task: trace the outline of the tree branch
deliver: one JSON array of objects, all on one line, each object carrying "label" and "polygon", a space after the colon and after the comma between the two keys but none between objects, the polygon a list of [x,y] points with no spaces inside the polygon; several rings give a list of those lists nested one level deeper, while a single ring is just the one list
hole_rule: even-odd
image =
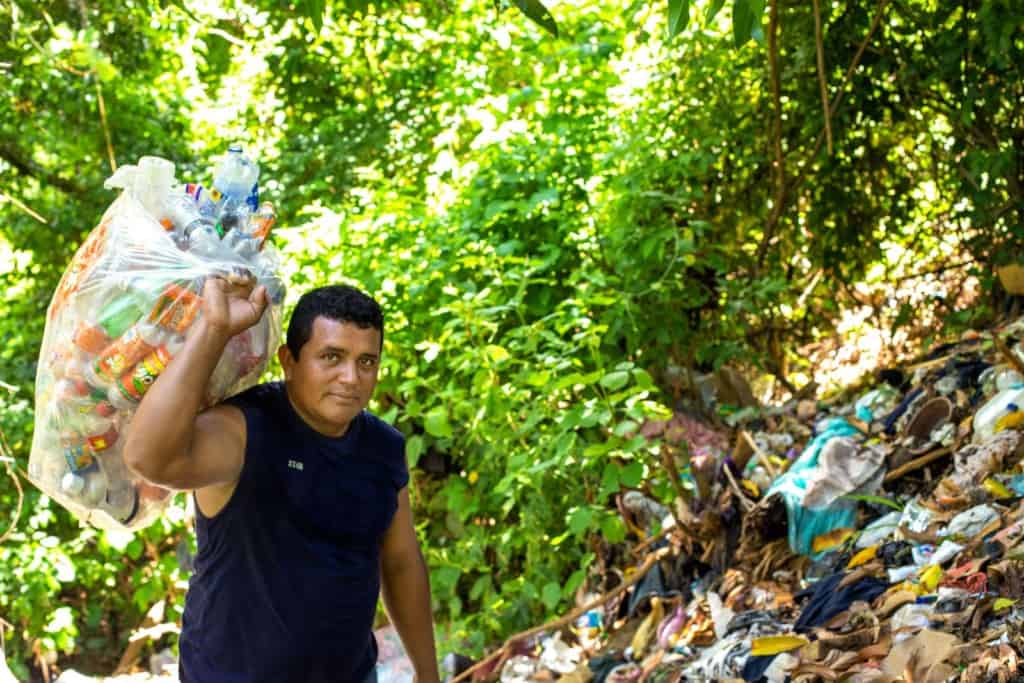
[{"label": "tree branch", "polygon": [[783,210],[786,193],[785,171],[781,140],[782,132],[781,109],[781,90],[778,59],[778,0],[770,0],[768,39],[768,52],[771,84],[774,107],[773,134],[773,144],[775,159],[776,186],[772,208],[755,258],[758,271],[762,266],[770,243],[773,238]]},{"label": "tree branch", "polygon": [[94,70],[93,72],[95,88],[97,96],[99,113],[103,132],[105,137],[108,159],[112,173],[116,172],[117,166],[111,135],[107,120],[105,102],[99,76]]},{"label": "tree branch", "polygon": [[820,0],[813,0],[813,4],[815,23],[818,77],[821,95],[828,154],[831,156],[833,152],[833,143],[829,102],[827,87],[824,55],[823,36],[820,5]]},{"label": "tree branch", "polygon": [[12,195],[7,193],[2,189],[0,189],[0,200],[5,200],[10,202],[25,213],[44,225],[49,224],[48,220],[30,207]]},{"label": "tree branch", "polygon": [[[879,4],[868,32],[854,56],[847,70],[834,98],[831,103],[828,112],[830,118],[834,116],[843,97],[845,89],[857,67],[870,41],[880,24],[883,11],[890,0],[879,0]],[[825,141],[825,130],[819,134],[813,150],[806,159],[798,175],[789,188],[794,189],[800,186],[806,178],[813,160],[819,153]]]},{"label": "tree branch", "polygon": [[55,173],[41,167],[30,158],[26,157],[20,150],[11,145],[4,143],[0,143],[0,158],[18,171],[22,175],[34,178],[40,182],[56,188],[69,195],[81,196],[86,194],[86,190],[73,181],[62,178]]}]

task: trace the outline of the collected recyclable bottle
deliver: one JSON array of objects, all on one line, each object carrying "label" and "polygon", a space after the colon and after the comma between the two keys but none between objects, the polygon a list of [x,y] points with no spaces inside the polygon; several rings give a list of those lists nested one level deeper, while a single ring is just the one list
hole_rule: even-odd
[{"label": "collected recyclable bottle", "polygon": [[246,155],[240,145],[233,143],[215,169],[212,188],[209,196],[217,206],[217,214],[222,214],[224,209],[235,210],[241,205],[246,205],[250,213],[258,210],[258,186],[259,168],[257,163]]},{"label": "collected recyclable bottle", "polygon": [[250,216],[248,223],[246,232],[253,238],[257,240],[260,249],[262,249],[276,221],[276,212],[274,206],[269,202],[262,202],[256,212]]},{"label": "collected recyclable bottle", "polygon": [[106,494],[97,507],[105,512],[122,524],[127,524],[134,518],[139,509],[139,493],[135,486],[129,481],[123,480],[110,485]]},{"label": "collected recyclable bottle", "polygon": [[62,478],[60,484],[61,492],[88,508],[95,508],[106,496],[107,488],[105,479],[97,467],[96,469],[77,472],[68,470]]},{"label": "collected recyclable bottle", "polygon": [[95,327],[86,323],[77,331],[73,339],[83,350],[92,351],[105,340],[117,339],[146,314],[146,308],[139,296],[130,290],[123,295],[115,299],[100,311]]},{"label": "collected recyclable bottle", "polygon": [[241,230],[235,230],[226,234],[223,240],[223,244],[232,250],[240,257],[248,261],[254,258],[259,252],[260,245],[258,241]]},{"label": "collected recyclable bottle", "polygon": [[75,432],[69,432],[62,435],[61,442],[67,468],[60,482],[60,491],[86,507],[93,508],[104,498],[107,492],[106,479],[100,469],[96,457],[96,453],[85,438]]},{"label": "collected recyclable bottle", "polygon": [[86,421],[95,417],[112,418],[117,412],[107,400],[105,392],[97,389],[82,379],[63,378],[54,384],[54,394],[59,406],[60,413],[63,419],[71,421]]},{"label": "collected recyclable bottle", "polygon": [[149,355],[169,338],[170,334],[158,326],[147,322],[138,322],[129,328],[101,352],[96,357],[87,367],[86,376],[90,384],[96,387],[108,386],[118,380],[138,363]]},{"label": "collected recyclable bottle", "polygon": [[140,361],[123,374],[108,391],[108,399],[115,407],[126,410],[134,408],[141,400],[150,387],[184,345],[184,338],[177,335],[168,335],[167,341],[154,349]]},{"label": "collected recyclable bottle", "polygon": [[166,209],[167,218],[172,228],[174,240],[179,248],[188,249],[189,239],[194,231],[214,227],[214,222],[212,218],[201,213],[199,205],[192,197],[186,194],[180,194],[171,198],[168,202]]},{"label": "collected recyclable bottle", "polygon": [[207,259],[216,259],[224,254],[220,236],[213,224],[204,224],[198,226],[189,233],[185,251]]},{"label": "collected recyclable bottle", "polygon": [[231,197],[224,200],[222,204],[217,225],[217,231],[222,237],[233,232],[241,232],[247,225],[252,212],[245,201]]}]

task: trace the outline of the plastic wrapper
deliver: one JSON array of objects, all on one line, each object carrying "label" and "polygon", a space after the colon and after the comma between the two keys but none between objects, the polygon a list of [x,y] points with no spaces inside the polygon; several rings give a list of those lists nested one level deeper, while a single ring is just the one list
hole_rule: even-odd
[{"label": "plastic wrapper", "polygon": [[201,295],[206,278],[234,273],[250,274],[267,287],[272,302],[258,324],[230,339],[203,397],[204,406],[212,405],[256,383],[280,340],[280,305],[285,293],[278,274],[278,256],[265,239],[273,220],[271,206],[241,208],[228,196],[217,196],[203,217],[199,200],[174,181],[172,163],[148,156],[136,167],[123,167],[106,185],[123,189],[72,259],[49,305],[37,373],[35,428],[28,475],[37,486],[83,520],[102,528],[137,529],[154,521],[166,504],[171,492],[143,481],[127,469],[121,452],[132,427],[132,417],[146,391],[182,348],[189,329],[201,316]]}]

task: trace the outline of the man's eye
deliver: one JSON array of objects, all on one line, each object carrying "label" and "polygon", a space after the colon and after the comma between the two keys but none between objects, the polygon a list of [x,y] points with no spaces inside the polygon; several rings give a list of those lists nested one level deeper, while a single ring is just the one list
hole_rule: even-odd
[{"label": "man's eye", "polygon": [[334,353],[328,353],[324,355],[325,360],[327,360],[333,362],[337,360],[338,358],[338,354]]},{"label": "man's eye", "polygon": [[376,364],[376,360],[371,358],[365,358],[361,360],[362,365],[366,368],[373,368]]}]

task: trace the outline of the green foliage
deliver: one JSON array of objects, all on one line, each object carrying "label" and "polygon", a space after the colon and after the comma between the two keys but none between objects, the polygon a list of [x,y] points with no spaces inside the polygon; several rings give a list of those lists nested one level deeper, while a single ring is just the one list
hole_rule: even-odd
[{"label": "green foliage", "polygon": [[689,0],[669,0],[668,23],[668,30],[669,38],[673,38],[683,30],[688,22],[690,5]]},{"label": "green foliage", "polygon": [[[509,2],[539,27],[477,1],[399,2],[197,3],[100,0],[92,3],[3,3],[0,26],[8,40],[0,50],[0,271],[4,309],[0,319],[0,421],[21,470],[31,445],[34,377],[45,309],[63,267],[113,196],[100,188],[112,165],[155,153],[176,161],[180,178],[208,181],[210,159],[230,140],[241,139],[261,157],[264,196],[277,203],[291,300],[310,286],[342,280],[358,283],[379,297],[388,312],[388,334],[375,409],[407,434],[416,516],[431,571],[437,619],[448,642],[473,649],[566,610],[598,554],[627,535],[610,501],[622,489],[644,488],[667,502],[671,490],[655,455],[658,444],[636,436],[643,421],[664,415],[680,386],[674,370],[738,362],[785,376],[801,345],[830,334],[858,284],[902,278],[955,257],[981,265],[1019,260],[1023,182],[1019,117],[1024,59],[1021,11],[1008,0],[948,4],[916,0],[888,5],[867,51],[861,49],[878,3],[851,3],[825,11],[826,82],[832,99],[833,152],[826,151],[810,3],[779,7],[785,192],[775,221],[773,109],[763,37],[765,0],[687,2],[562,3],[555,21],[541,2]],[[172,552],[187,534],[181,509],[132,540],[87,530],[29,485],[20,522],[0,549],[0,616],[12,624],[7,653],[22,674],[38,654],[71,652],[85,668],[108,672],[148,607],[163,597],[178,617],[185,583]],[[915,320],[917,302],[898,301],[892,328]],[[962,325],[977,323],[978,309],[956,312],[952,298],[940,309]],[[14,511],[18,492],[10,482],[0,485],[0,505]]]},{"label": "green foliage", "polygon": [[526,16],[557,38],[558,36],[558,29],[555,21],[550,12],[545,5],[538,0],[512,0],[514,4]]}]

